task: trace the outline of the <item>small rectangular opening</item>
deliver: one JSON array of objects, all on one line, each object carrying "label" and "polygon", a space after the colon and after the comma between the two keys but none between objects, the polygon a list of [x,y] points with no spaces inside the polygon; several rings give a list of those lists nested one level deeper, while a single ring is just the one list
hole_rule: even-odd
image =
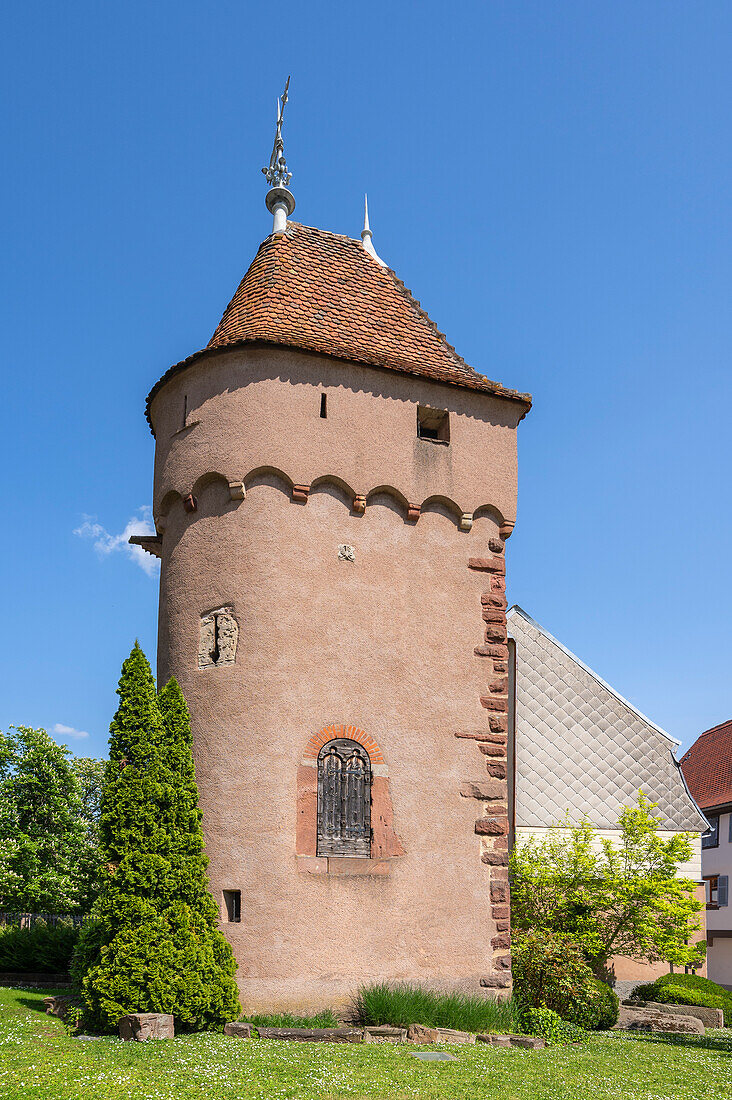
[{"label": "small rectangular opening", "polygon": [[241,890],[223,890],[228,922],[235,922],[237,923],[241,921]]},{"label": "small rectangular opening", "polygon": [[183,409],[182,428],[185,429],[187,422],[187,393],[184,397]]},{"label": "small rectangular opening", "polygon": [[436,442],[449,443],[450,437],[449,412],[442,410],[438,410],[418,405],[417,414],[417,434],[419,438]]},{"label": "small rectangular opening", "polygon": [[322,393],[320,399],[320,418],[327,418],[327,395],[324,393]]}]

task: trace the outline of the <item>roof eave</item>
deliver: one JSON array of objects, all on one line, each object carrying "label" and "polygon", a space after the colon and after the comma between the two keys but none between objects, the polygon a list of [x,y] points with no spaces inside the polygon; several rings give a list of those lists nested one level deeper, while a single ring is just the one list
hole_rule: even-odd
[{"label": "roof eave", "polygon": [[417,365],[412,371],[407,367],[398,367],[366,359],[360,360],[348,360],[343,356],[315,350],[294,344],[286,344],[279,341],[269,341],[260,337],[252,337],[216,347],[207,347],[196,352],[170,367],[153,386],[146,399],[145,413],[151,432],[155,436],[150,412],[152,402],[157,394],[171,378],[208,355],[219,355],[245,346],[252,347],[276,347],[287,348],[307,354],[321,356],[343,362],[358,362],[368,367],[421,378],[431,382],[488,394],[520,404],[524,409],[519,421],[525,417],[532,407],[532,398],[530,394],[511,390],[476,373],[476,385],[471,385],[470,381],[462,381],[433,377],[421,371]]}]

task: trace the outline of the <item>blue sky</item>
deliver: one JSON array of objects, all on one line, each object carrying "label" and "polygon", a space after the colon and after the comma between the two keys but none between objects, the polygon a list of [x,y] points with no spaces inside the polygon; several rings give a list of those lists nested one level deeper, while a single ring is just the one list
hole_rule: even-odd
[{"label": "blue sky", "polygon": [[151,502],[153,443],[143,416],[144,395],[169,365],[204,346],[271,221],[263,202],[276,96],[292,72],[285,141],[299,221],[357,236],[367,189],[375,244],[471,365],[512,387],[533,392],[535,407],[519,430],[519,521],[508,546],[510,596],[650,717],[684,742],[732,715],[729,466],[732,228],[730,222],[732,5],[725,1],[484,0],[480,3],[190,3],[30,3],[7,11],[0,43],[0,81],[4,93],[0,318],[4,366],[3,503],[4,654],[0,670],[0,724],[44,725],[79,753],[103,753],[121,664],[136,636],[154,660],[158,582],[121,538]]}]

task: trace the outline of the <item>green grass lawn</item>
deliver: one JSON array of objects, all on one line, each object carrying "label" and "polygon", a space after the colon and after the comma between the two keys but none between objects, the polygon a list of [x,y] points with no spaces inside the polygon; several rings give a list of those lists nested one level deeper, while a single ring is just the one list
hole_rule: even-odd
[{"label": "green grass lawn", "polygon": [[261,1040],[239,1040],[215,1034],[192,1035],[148,1044],[124,1043],[111,1037],[87,1043],[69,1036],[61,1021],[43,1014],[42,991],[0,989],[0,1097],[4,1100],[248,1100],[334,1100],[373,1097],[394,1100],[417,1097],[426,1100],[468,1100],[500,1098],[504,1100],[600,1100],[620,1098],[636,1100],[712,1100],[732,1097],[732,1039],[722,1032],[676,1042],[645,1040],[617,1035],[596,1036],[582,1046],[531,1051],[474,1046],[452,1046],[455,1062],[422,1063],[410,1055],[411,1046],[306,1044]]}]

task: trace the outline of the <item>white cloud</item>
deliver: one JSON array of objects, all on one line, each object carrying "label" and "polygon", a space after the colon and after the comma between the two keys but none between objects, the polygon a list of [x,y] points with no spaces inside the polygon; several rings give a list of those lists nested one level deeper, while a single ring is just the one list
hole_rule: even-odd
[{"label": "white cloud", "polygon": [[89,735],[87,731],[81,731],[61,723],[56,723],[52,729],[52,733],[64,738],[79,739],[87,738]]},{"label": "white cloud", "polygon": [[85,515],[82,524],[72,532],[79,537],[93,540],[94,548],[100,557],[104,557],[116,551],[123,551],[149,576],[155,575],[159,568],[159,560],[145,552],[140,546],[130,545],[128,540],[131,535],[155,535],[155,530],[151,517],[151,510],[149,506],[141,506],[137,515],[130,518],[122,532],[115,535],[109,533],[93,516]]}]

